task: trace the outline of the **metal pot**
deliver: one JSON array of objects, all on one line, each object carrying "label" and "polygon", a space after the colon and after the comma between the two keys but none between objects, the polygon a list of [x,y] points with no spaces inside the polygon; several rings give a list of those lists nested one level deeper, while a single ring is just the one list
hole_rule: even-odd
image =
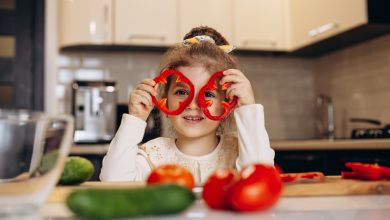
[{"label": "metal pot", "polygon": [[352,130],[351,137],[353,139],[361,139],[382,138],[390,138],[390,125],[388,125],[382,126],[382,125],[381,121],[375,119],[363,118],[352,118],[351,117],[350,122],[357,123],[364,123],[372,125],[376,125],[373,127],[359,128],[355,128]]}]

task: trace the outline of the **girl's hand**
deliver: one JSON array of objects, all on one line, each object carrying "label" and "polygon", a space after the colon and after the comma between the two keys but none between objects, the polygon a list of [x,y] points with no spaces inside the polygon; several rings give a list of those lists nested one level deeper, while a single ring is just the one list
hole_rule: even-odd
[{"label": "girl's hand", "polygon": [[255,104],[254,94],[250,82],[242,72],[236,69],[229,69],[223,72],[224,75],[220,82],[221,86],[224,83],[232,83],[228,89],[227,90],[226,94],[227,98],[233,98],[233,96],[237,96],[238,97],[238,101],[237,105],[240,106],[252,104]]},{"label": "girl's hand", "polygon": [[154,106],[153,102],[152,101],[151,95],[156,96],[156,92],[154,88],[155,84],[156,84],[154,80],[152,79],[144,79],[137,85],[136,89],[131,92],[128,105],[129,114],[139,118],[145,121],[148,117]]}]

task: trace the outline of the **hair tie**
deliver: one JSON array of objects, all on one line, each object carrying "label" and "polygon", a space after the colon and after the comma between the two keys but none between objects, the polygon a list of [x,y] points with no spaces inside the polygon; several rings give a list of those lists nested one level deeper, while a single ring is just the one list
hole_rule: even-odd
[{"label": "hair tie", "polygon": [[[189,46],[195,44],[196,44],[202,41],[206,41],[211,43],[216,44],[214,39],[212,37],[205,35],[199,35],[201,36],[197,36],[190,38],[184,40],[183,43],[184,46]],[[224,51],[224,52],[229,53],[235,49],[235,47],[231,45],[220,45],[222,46],[217,46]]]}]

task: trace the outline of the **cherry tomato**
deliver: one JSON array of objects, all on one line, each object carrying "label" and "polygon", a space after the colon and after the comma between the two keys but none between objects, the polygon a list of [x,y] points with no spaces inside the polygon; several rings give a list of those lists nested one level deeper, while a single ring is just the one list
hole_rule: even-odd
[{"label": "cherry tomato", "polygon": [[211,208],[218,209],[228,209],[227,193],[230,186],[235,182],[236,176],[234,172],[230,170],[218,170],[209,176],[208,180],[204,183],[203,189],[202,196],[207,205]]},{"label": "cherry tomato", "polygon": [[176,184],[184,186],[190,189],[194,187],[195,183],[194,178],[190,171],[185,168],[175,164],[166,164],[157,167],[151,172],[147,179],[147,184],[166,183],[176,183]]},{"label": "cherry tomato", "polygon": [[277,202],[281,195],[282,191],[282,183],[279,174],[273,166],[271,166],[260,164],[255,164],[244,168],[240,173],[240,177],[236,183],[231,187],[228,193],[228,200],[229,204],[234,210],[241,211],[255,211],[269,209]]}]

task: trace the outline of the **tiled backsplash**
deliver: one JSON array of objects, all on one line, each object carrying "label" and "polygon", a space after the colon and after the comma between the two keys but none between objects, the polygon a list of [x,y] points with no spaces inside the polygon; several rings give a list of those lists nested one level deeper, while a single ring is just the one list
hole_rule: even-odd
[{"label": "tiled backsplash", "polygon": [[335,125],[336,137],[349,137],[353,128],[359,126],[373,127],[372,125],[351,123],[349,121],[350,117],[355,117],[379,119],[386,124],[390,124],[390,34],[340,51],[329,54],[316,60],[315,69],[315,94],[323,93],[333,98],[335,111]]},{"label": "tiled backsplash", "polygon": [[[306,139],[315,138],[315,100],[316,94],[324,93],[333,97],[335,105],[336,131],[338,137],[345,137],[349,135],[350,126],[346,126],[346,120],[350,117],[374,117],[390,123],[390,87],[386,85],[390,80],[390,37],[387,36],[330,54],[317,59],[253,56],[238,56],[240,68],[250,80],[254,89],[256,101],[264,105],[265,111],[266,128],[271,139]],[[71,105],[70,98],[70,82],[75,79],[115,79],[118,87],[118,103],[127,103],[128,93],[145,77],[155,77],[162,53],[151,52],[68,52],[60,54],[58,75],[60,92],[59,103],[61,111],[69,113]]]}]

